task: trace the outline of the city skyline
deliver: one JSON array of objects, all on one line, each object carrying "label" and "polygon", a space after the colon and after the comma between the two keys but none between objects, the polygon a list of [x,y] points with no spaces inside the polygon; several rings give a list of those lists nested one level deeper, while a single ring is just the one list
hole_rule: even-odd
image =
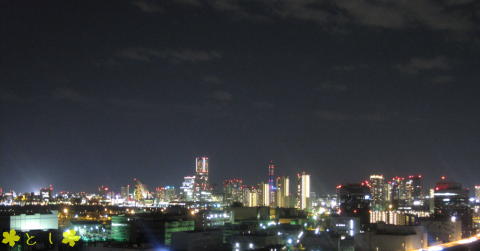
[{"label": "city skyline", "polygon": [[[432,184],[426,182],[425,178],[422,174],[396,175],[389,176],[379,172],[370,174],[355,180],[345,180],[329,190],[321,191],[316,191],[310,184],[311,175],[299,170],[295,173],[289,175],[284,173],[281,175],[275,175],[273,170],[277,167],[271,159],[265,168],[266,172],[265,177],[259,177],[256,181],[243,183],[244,180],[242,176],[234,177],[224,177],[220,183],[213,183],[209,181],[210,171],[210,158],[207,156],[196,156],[193,165],[194,172],[181,177],[185,179],[183,183],[179,182],[166,184],[145,184],[152,190],[160,188],[174,188],[178,193],[182,190],[186,183],[187,179],[191,179],[192,185],[192,200],[199,200],[200,196],[200,191],[207,191],[224,193],[225,182],[240,180],[246,187],[251,186],[257,186],[257,189],[262,189],[262,186],[268,187],[268,204],[276,205],[278,184],[279,180],[284,179],[294,179],[296,175],[299,180],[296,184],[287,185],[287,193],[295,194],[295,191],[290,191],[291,187],[300,186],[304,186],[303,176],[308,174],[308,190],[307,195],[311,192],[321,196],[334,193],[344,184],[362,184],[366,183],[372,186],[379,182],[385,184],[393,182],[399,182],[405,179],[410,180],[413,178],[417,178],[421,180],[421,184],[420,193],[427,193],[438,181],[447,179],[452,182],[459,182],[444,175],[433,178]],[[57,189],[57,191],[68,192],[88,192],[103,191],[104,187],[117,194],[121,194],[124,187],[136,182],[141,182],[142,179],[135,177],[128,182],[117,187],[104,183],[94,186],[87,190]],[[20,194],[34,192],[41,195],[43,189],[48,189],[53,191],[54,184],[46,184],[34,190],[28,191],[17,190],[7,187],[1,187],[0,192],[14,191]],[[466,185],[465,188],[475,197],[480,189],[480,185],[474,185],[470,186]],[[372,189],[372,200],[375,201],[376,193],[380,193]],[[381,196],[387,192],[380,191]],[[286,190],[279,190],[278,192],[284,191]]]}]

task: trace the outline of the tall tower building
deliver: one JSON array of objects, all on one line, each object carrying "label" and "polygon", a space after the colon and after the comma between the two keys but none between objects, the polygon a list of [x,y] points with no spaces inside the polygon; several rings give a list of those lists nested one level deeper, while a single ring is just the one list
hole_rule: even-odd
[{"label": "tall tower building", "polygon": [[129,200],[130,196],[130,185],[126,185],[128,186],[122,186],[121,189],[121,198],[126,199],[124,200]]},{"label": "tall tower building", "polygon": [[388,189],[383,175],[379,175],[375,174],[374,175],[370,175],[370,182],[371,204],[371,208],[374,210],[380,211],[385,210],[388,206],[387,199],[387,195]]},{"label": "tall tower building", "polygon": [[269,194],[269,201],[270,205],[268,206],[275,206],[276,193],[275,180],[275,164],[271,160],[269,164],[268,167],[268,176]]},{"label": "tall tower building", "polygon": [[224,196],[223,200],[225,205],[231,205],[232,203],[239,202],[243,202],[243,196],[242,187],[243,181],[240,179],[229,179],[224,181]]},{"label": "tall tower building", "polygon": [[434,214],[438,217],[445,217],[450,218],[453,220],[460,220],[462,224],[462,236],[466,237],[471,235],[473,230],[472,214],[472,210],[469,205],[469,193],[468,189],[463,188],[461,184],[455,182],[449,181],[443,176],[440,181],[436,183],[435,187],[434,198]]},{"label": "tall tower building", "polygon": [[[43,201],[50,201],[52,199],[53,195],[53,185],[49,185],[51,186],[40,189],[40,194],[42,198]],[[1,195],[3,191],[1,191],[0,190],[0,195]],[[1,187],[0,189],[1,190]]]},{"label": "tall tower building", "polygon": [[296,207],[303,210],[311,208],[310,207],[310,175],[304,172],[297,174],[297,200]]},{"label": "tall tower building", "polygon": [[393,207],[393,208],[398,209],[404,206],[406,200],[408,195],[407,196],[405,178],[401,177],[395,177],[390,181],[391,191],[391,200]]},{"label": "tall tower building", "polygon": [[181,186],[180,189],[180,197],[182,201],[193,201],[195,178],[195,176],[185,176]]},{"label": "tall tower building", "polygon": [[350,217],[356,217],[360,218],[360,222],[363,227],[369,224],[370,218],[370,188],[364,183],[359,184],[353,184],[341,185],[337,186],[337,190],[340,207],[340,215]]},{"label": "tall tower building", "polygon": [[209,184],[208,181],[209,164],[208,157],[197,157],[195,160],[195,170],[196,168],[194,187],[194,201],[205,201],[209,200],[210,190]]},{"label": "tall tower building", "polygon": [[270,206],[270,185],[267,183],[263,183],[263,182],[259,184],[259,204],[262,206]]},{"label": "tall tower building", "polygon": [[276,206],[282,208],[286,208],[291,207],[290,200],[291,202],[290,187],[290,182],[289,177],[285,176],[281,177],[276,178]]},{"label": "tall tower building", "polygon": [[243,187],[243,202],[244,206],[249,207],[255,207],[259,206],[259,202],[258,195],[259,194],[258,189],[254,186],[250,186],[252,187]]},{"label": "tall tower building", "polygon": [[424,203],[423,184],[423,180],[422,175],[411,175],[406,179],[405,180],[405,188],[406,194],[405,199],[403,202],[403,207],[406,209],[418,209],[423,207]]},{"label": "tall tower building", "polygon": [[476,200],[480,200],[480,185],[475,185],[474,189],[475,197]]}]

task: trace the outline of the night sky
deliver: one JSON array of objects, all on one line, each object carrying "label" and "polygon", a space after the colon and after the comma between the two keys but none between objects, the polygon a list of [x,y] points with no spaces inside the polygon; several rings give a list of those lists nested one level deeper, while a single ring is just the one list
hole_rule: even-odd
[{"label": "night sky", "polygon": [[254,184],[267,179],[267,163],[273,159],[277,165],[277,174],[292,176],[302,169],[312,174],[313,190],[320,194],[334,191],[335,184],[358,181],[372,173],[395,175],[423,174],[430,184],[444,174],[469,186],[480,182],[480,101],[479,97],[480,63],[480,2],[469,0],[298,0],[292,1],[256,0],[237,0],[37,1],[4,0],[0,4],[0,187],[22,192],[35,190],[52,183],[57,189],[95,191],[99,185],[110,185],[116,190],[136,177],[151,187],[166,185],[179,186],[185,176],[194,174],[194,156],[207,155],[210,159],[210,176],[213,183],[220,184],[224,178],[242,177],[246,183]]}]

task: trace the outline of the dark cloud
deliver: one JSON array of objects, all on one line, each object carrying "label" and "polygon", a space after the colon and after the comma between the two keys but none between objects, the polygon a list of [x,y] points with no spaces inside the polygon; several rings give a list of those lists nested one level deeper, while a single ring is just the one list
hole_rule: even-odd
[{"label": "dark cloud", "polygon": [[[391,29],[401,29],[411,27],[423,27],[434,30],[461,32],[475,30],[475,15],[468,9],[450,9],[459,5],[476,5],[476,2],[469,0],[454,1],[448,0],[443,1],[429,0],[406,1],[384,0],[339,0],[335,1],[327,0],[285,0],[281,1],[261,0],[255,2],[234,0],[213,0],[209,1],[193,0],[175,0],[176,3],[199,7],[207,7],[218,11],[225,12],[247,19],[258,20],[270,20],[274,18],[289,18],[315,22],[324,26],[328,25],[332,27],[350,24]],[[146,13],[157,9],[149,6],[156,2],[137,2]],[[248,7],[253,4],[255,8]]]},{"label": "dark cloud", "polygon": [[440,76],[435,76],[432,80],[433,83],[443,84],[452,82],[454,81],[454,77],[450,75],[438,75]]},{"label": "dark cloud", "polygon": [[181,50],[170,50],[164,51],[164,53],[165,57],[169,58],[172,62],[178,62],[176,63],[185,62],[191,62],[191,63],[204,61],[208,61],[218,59],[222,57],[220,53],[216,51],[195,50],[189,49],[185,49]]},{"label": "dark cloud", "polygon": [[92,98],[87,96],[72,88],[66,87],[61,87],[54,89],[51,94],[55,99],[64,100],[75,103],[82,103],[84,104],[89,103],[93,101]]},{"label": "dark cloud", "polygon": [[343,71],[348,72],[360,69],[366,69],[370,67],[366,64],[361,64],[359,65],[338,65],[333,67],[333,70],[338,71]]},{"label": "dark cloud", "polygon": [[137,61],[142,61],[147,62],[153,60],[154,58],[163,57],[164,54],[160,51],[152,49],[144,48],[127,48],[117,52],[116,56],[123,58],[132,60]]},{"label": "dark cloud", "polygon": [[217,101],[223,102],[228,103],[226,102],[231,102],[233,98],[233,96],[230,92],[222,90],[216,90],[211,93],[209,97]]},{"label": "dark cloud", "polygon": [[347,91],[348,90],[348,86],[344,84],[341,84],[329,82],[325,82],[321,84],[315,89],[318,90],[323,90],[339,92]]},{"label": "dark cloud", "polygon": [[162,8],[156,1],[152,0],[135,0],[131,2],[133,3],[132,4],[137,7],[142,11],[148,13],[156,13],[165,11]]},{"label": "dark cloud", "polygon": [[20,96],[13,92],[5,90],[1,90],[0,88],[0,102],[5,103],[24,103],[29,101],[28,99]]},{"label": "dark cloud", "polygon": [[252,102],[253,107],[262,110],[270,110],[275,108],[275,104],[267,101],[256,101]]},{"label": "dark cloud", "polygon": [[331,121],[373,121],[377,122],[384,121],[386,117],[378,113],[348,113],[336,111],[324,110],[320,110],[315,112],[315,116],[320,119],[322,120]]},{"label": "dark cloud", "polygon": [[176,50],[170,49],[164,50],[160,50],[149,48],[126,48],[116,53],[117,57],[136,61],[149,62],[153,60],[158,58],[165,59],[173,63],[179,63],[186,62],[193,63],[218,59],[222,57],[220,53],[214,50],[210,51],[202,50],[186,49]]},{"label": "dark cloud", "polygon": [[223,82],[218,76],[212,75],[207,75],[209,76],[204,76],[202,79],[205,83],[217,85],[222,83]]},{"label": "dark cloud", "polygon": [[408,62],[404,64],[399,64],[395,66],[399,71],[411,74],[416,74],[422,71],[426,71],[439,70],[444,71],[450,69],[451,66],[446,57],[442,56],[437,56],[432,58],[424,58],[414,57]]}]

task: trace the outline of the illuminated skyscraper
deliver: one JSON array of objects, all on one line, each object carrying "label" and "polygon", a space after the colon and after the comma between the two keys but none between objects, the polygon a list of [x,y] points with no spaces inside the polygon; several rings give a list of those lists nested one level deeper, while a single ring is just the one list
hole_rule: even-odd
[{"label": "illuminated skyscraper", "polygon": [[211,194],[208,179],[209,166],[208,157],[197,157],[195,160],[195,166],[196,170],[194,186],[194,201],[208,201]]},{"label": "illuminated skyscraper", "polygon": [[252,187],[243,187],[243,205],[246,207],[255,207],[259,206],[259,201],[258,197],[259,193],[257,188],[254,186],[250,186]]},{"label": "illuminated skyscraper", "polygon": [[337,186],[338,197],[340,205],[340,215],[350,217],[356,217],[360,218],[360,222],[363,227],[369,224],[370,218],[370,188],[364,183],[359,184],[353,184],[341,185]]},{"label": "illuminated skyscraper", "polygon": [[480,200],[480,185],[476,185],[474,188],[475,198],[476,200]]},{"label": "illuminated skyscraper", "polygon": [[407,196],[406,188],[405,183],[405,178],[401,177],[395,177],[390,181],[391,191],[391,205],[392,203],[394,209],[397,209],[401,207],[405,204],[404,201],[406,200]]},{"label": "illuminated skyscraper", "polygon": [[434,212],[437,217],[444,217],[453,221],[457,219],[462,221],[462,236],[465,237],[472,235],[472,210],[469,205],[469,200],[468,196],[469,192],[467,189],[463,188],[461,184],[447,180],[446,177],[442,176],[440,181],[436,183],[435,187],[434,200]]},{"label": "illuminated skyscraper", "polygon": [[290,187],[290,182],[289,177],[283,176],[284,177],[279,177],[277,178],[276,187],[276,205],[277,207],[286,208],[291,207],[290,200],[291,202]]},{"label": "illuminated skyscraper", "polygon": [[121,192],[120,194],[121,198],[126,199],[124,200],[129,200],[130,196],[130,185],[126,185],[128,186],[122,186],[121,188]]},{"label": "illuminated skyscraper", "polygon": [[230,179],[224,181],[224,198],[223,200],[225,205],[230,205],[235,202],[243,202],[243,194],[242,187],[243,181],[240,179]]},{"label": "illuminated skyscraper", "polygon": [[377,211],[385,210],[386,207],[388,207],[387,196],[387,192],[388,188],[383,175],[377,175],[373,174],[375,175],[370,175],[370,181],[369,179],[370,187],[370,192],[372,197],[371,204],[371,208],[374,210],[379,210]]},{"label": "illuminated skyscraper", "polygon": [[[53,195],[53,185],[49,185],[51,186],[43,188],[40,190],[40,194],[41,196],[43,201],[47,201],[47,202],[51,200]],[[3,191],[1,191],[0,190],[0,195],[1,195]],[[1,187],[0,189],[1,190]]]},{"label": "illuminated skyscraper", "polygon": [[270,206],[270,185],[267,183],[263,183],[259,184],[259,204],[262,206]]},{"label": "illuminated skyscraper", "polygon": [[181,187],[180,188],[180,197],[182,201],[193,201],[194,186],[195,180],[195,176],[187,176],[185,177]]},{"label": "illuminated skyscraper", "polygon": [[275,206],[276,192],[275,181],[275,165],[272,160],[270,162],[268,166],[268,175],[269,193],[269,200],[270,206]]},{"label": "illuminated skyscraper", "polygon": [[304,172],[297,174],[297,200],[296,207],[300,209],[309,209],[310,207],[310,185],[311,187],[310,180],[310,175]]},{"label": "illuminated skyscraper", "polygon": [[405,180],[405,191],[406,195],[404,201],[402,201],[403,205],[403,208],[408,210],[413,209],[421,209],[424,205],[423,182],[423,180],[422,175],[410,175]]},{"label": "illuminated skyscraper", "polygon": [[166,186],[164,187],[157,187],[155,190],[156,199],[160,202],[162,203],[169,202],[176,200],[176,192],[174,187],[172,186]]}]

